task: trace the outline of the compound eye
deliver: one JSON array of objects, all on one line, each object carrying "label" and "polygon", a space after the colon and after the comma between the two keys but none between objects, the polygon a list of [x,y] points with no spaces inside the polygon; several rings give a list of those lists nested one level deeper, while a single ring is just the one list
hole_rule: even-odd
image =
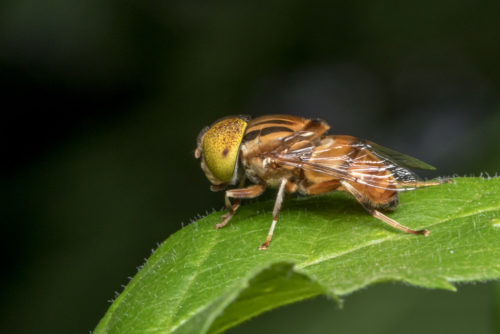
[{"label": "compound eye", "polygon": [[216,178],[223,182],[230,182],[233,176],[238,157],[239,148],[248,123],[242,118],[233,117],[224,119],[214,124],[203,136],[203,153],[207,167]]}]

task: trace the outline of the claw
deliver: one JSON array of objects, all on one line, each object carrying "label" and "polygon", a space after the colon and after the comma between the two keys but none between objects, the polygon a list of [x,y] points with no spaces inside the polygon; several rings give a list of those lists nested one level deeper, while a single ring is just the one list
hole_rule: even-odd
[{"label": "claw", "polygon": [[258,250],[267,250],[269,246],[269,241],[265,240],[267,241],[265,242],[258,247]]},{"label": "claw", "polygon": [[216,224],[215,227],[216,230],[221,228],[225,226],[230,220],[233,217],[234,213],[226,212],[228,213],[226,213],[220,217],[221,221],[221,222]]}]

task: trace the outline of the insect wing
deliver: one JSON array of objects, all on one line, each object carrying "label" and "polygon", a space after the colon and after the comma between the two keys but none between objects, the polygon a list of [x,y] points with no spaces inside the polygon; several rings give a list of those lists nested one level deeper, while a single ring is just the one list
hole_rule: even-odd
[{"label": "insect wing", "polygon": [[378,155],[382,158],[389,160],[398,165],[402,167],[409,168],[425,170],[435,170],[436,168],[426,163],[415,158],[385,147],[370,141],[364,141],[365,145],[374,151]]},{"label": "insect wing", "polygon": [[[404,166],[415,166],[419,160],[400,154],[395,157],[386,155],[380,150],[374,149],[375,144],[377,148],[382,146],[350,136],[326,136],[318,143],[303,141],[296,142],[286,150],[273,154],[274,159],[281,165],[303,169],[309,178],[319,182],[327,181],[333,179],[341,179],[375,188],[400,191],[414,189],[418,179],[416,175]],[[423,163],[418,165],[419,169],[430,165]],[[396,151],[386,150],[391,153]],[[407,160],[402,160],[402,156]]]}]

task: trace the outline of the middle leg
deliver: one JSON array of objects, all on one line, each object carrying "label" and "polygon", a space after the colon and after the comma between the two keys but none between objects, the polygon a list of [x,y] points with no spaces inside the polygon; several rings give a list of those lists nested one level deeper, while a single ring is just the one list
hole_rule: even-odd
[{"label": "middle leg", "polygon": [[267,237],[264,243],[260,245],[258,249],[261,250],[265,250],[268,248],[273,235],[274,230],[277,222],[280,209],[283,201],[285,188],[288,182],[289,181],[285,178],[284,177],[281,181],[276,199],[273,211],[273,220]]}]

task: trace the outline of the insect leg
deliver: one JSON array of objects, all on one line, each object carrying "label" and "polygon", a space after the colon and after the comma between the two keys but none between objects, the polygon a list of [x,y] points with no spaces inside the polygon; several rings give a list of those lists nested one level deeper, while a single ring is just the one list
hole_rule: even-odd
[{"label": "insect leg", "polygon": [[231,203],[227,194],[226,192],[225,199],[225,203],[227,211],[225,214],[220,217],[221,221],[222,222],[215,224],[215,229],[218,229],[224,227],[230,220],[233,216],[240,205],[240,199],[236,199],[233,205]]},{"label": "insect leg", "polygon": [[405,184],[404,182],[397,185],[397,188],[402,189],[406,188],[413,189],[418,188],[435,186],[447,183],[453,183],[453,180],[450,178],[445,178],[445,179],[434,181],[418,181],[411,183]]},{"label": "insect leg", "polygon": [[440,185],[446,183],[451,183],[453,179],[447,178],[445,179],[444,179],[436,181],[418,181],[414,184],[416,188],[433,186]]},{"label": "insect leg", "polygon": [[[257,184],[244,188],[233,189],[225,191],[225,202],[227,213],[221,216],[221,222],[215,225],[215,229],[223,228],[230,220],[233,216],[240,205],[240,199],[247,199],[256,197],[262,194],[265,188],[265,186],[261,184]],[[234,204],[231,203],[230,198],[235,198]]]},{"label": "insect leg", "polygon": [[278,218],[279,213],[283,200],[285,187],[288,182],[288,180],[284,178],[281,182],[278,192],[273,211],[273,220],[267,237],[264,243],[260,245],[258,249],[261,250],[266,250],[268,247],[273,235],[274,229],[276,225]]},{"label": "insect leg", "polygon": [[366,203],[365,205],[364,196],[350,184],[342,179],[340,182],[344,188],[356,198],[356,199],[370,215],[381,220],[386,223],[404,232],[412,234],[421,234],[427,237],[430,233],[430,231],[425,229],[423,230],[414,230],[400,224],[396,221],[390,218],[378,211],[369,207]]}]

